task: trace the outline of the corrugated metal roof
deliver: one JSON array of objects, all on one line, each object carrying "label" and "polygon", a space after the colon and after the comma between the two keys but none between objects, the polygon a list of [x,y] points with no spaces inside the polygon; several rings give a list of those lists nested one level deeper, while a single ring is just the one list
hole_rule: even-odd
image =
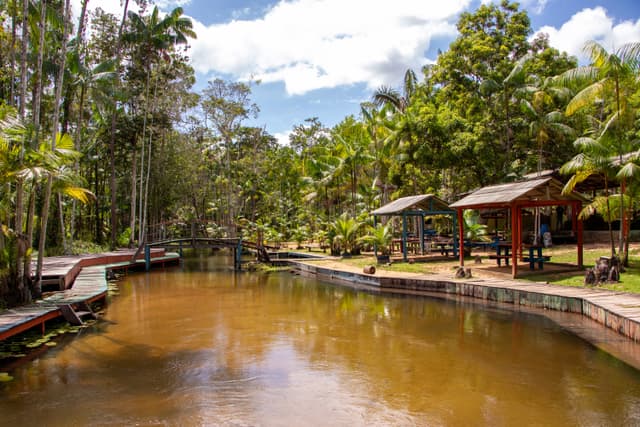
[{"label": "corrugated metal roof", "polygon": [[576,193],[568,195],[562,195],[561,192],[563,187],[561,182],[549,176],[541,178],[518,182],[489,186],[481,188],[475,191],[458,201],[450,205],[451,208],[470,208],[482,206],[505,206],[517,200],[528,202],[551,200],[556,201],[585,200],[585,198]]},{"label": "corrugated metal roof", "polygon": [[[427,213],[432,210],[439,211],[449,211],[449,206],[444,201],[431,194],[424,194],[422,195],[411,196],[400,198],[381,207],[370,213],[373,215],[390,215],[399,214],[407,210],[421,210]],[[433,209],[431,209],[431,205],[433,205]]]}]

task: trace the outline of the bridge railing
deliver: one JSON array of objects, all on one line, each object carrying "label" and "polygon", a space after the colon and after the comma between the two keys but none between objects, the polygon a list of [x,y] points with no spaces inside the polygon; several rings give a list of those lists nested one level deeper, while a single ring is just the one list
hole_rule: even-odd
[{"label": "bridge railing", "polygon": [[221,227],[216,222],[209,220],[193,220],[189,221],[167,221],[147,226],[146,242],[153,242],[166,240],[184,238],[203,238],[234,237],[235,233],[235,227]]}]

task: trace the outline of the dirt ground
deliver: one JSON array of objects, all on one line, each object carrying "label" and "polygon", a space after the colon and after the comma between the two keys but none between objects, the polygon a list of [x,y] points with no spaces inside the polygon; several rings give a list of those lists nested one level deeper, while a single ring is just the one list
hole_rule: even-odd
[{"label": "dirt ground", "polygon": [[[434,250],[425,255],[409,254],[408,259],[410,266],[403,262],[402,254],[392,254],[392,263],[401,264],[396,266],[376,265],[377,271],[381,273],[387,270],[396,272],[409,272],[413,274],[441,274],[449,276],[453,276],[460,263],[458,258],[442,256],[438,250]],[[575,243],[565,245],[557,245],[544,249],[544,254],[552,256],[552,262],[545,262],[541,271],[536,263],[535,270],[530,270],[530,263],[518,262],[518,278],[525,278],[532,275],[536,275],[536,280],[546,280],[537,278],[541,276],[559,276],[580,274],[584,270],[577,267],[577,249]],[[471,269],[473,277],[512,278],[512,265],[506,266],[503,261],[499,267],[496,260],[489,259],[489,255],[494,254],[493,250],[473,249],[471,257],[466,257],[464,266]],[[338,258],[322,262],[329,267],[335,263],[335,267],[348,265],[355,271],[361,271],[364,264],[373,263],[372,253],[364,253],[362,257],[355,257],[351,259],[344,259]],[[584,244],[583,261],[586,266],[591,266],[599,256],[603,256],[609,254],[609,245],[605,243],[592,244]],[[640,243],[632,243],[629,250],[630,256],[637,256],[640,252]]]}]

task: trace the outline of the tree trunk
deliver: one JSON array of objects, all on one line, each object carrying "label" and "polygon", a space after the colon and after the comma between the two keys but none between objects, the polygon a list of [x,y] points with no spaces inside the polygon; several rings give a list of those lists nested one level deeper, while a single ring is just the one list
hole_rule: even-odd
[{"label": "tree trunk", "polygon": [[[65,0],[63,16],[63,24],[62,45],[60,55],[60,61],[56,84],[54,103],[54,109],[51,147],[51,151],[54,152],[56,147],[56,141],[58,134],[60,107],[60,102],[64,80],[64,72],[66,64],[66,51],[69,22],[70,6],[70,0]],[[47,226],[53,182],[53,176],[50,172],[47,178],[47,182],[41,218],[41,226],[37,267],[37,281],[34,289],[35,293],[34,298],[38,298],[41,296],[42,284],[42,269],[46,240]]]},{"label": "tree trunk", "polygon": [[[144,196],[144,210],[145,211],[141,212],[142,216],[142,223],[141,227],[142,231],[142,238],[139,243],[142,244],[145,240],[146,231],[148,214],[148,193],[150,177],[151,166],[152,144],[152,132],[154,120],[155,115],[152,115],[151,128],[149,132],[149,141],[148,154],[147,167],[145,187]],[[152,104],[155,111],[155,104],[157,97],[158,79],[156,75],[155,79],[154,92],[152,100]]]},{"label": "tree trunk", "polygon": [[[26,237],[28,244],[32,244],[33,240],[33,236],[35,216],[35,204],[37,191],[36,184],[33,184],[29,199],[29,208],[27,217],[26,232]],[[24,258],[24,277],[25,283],[28,283],[31,290],[33,285],[31,277],[32,266],[31,265],[31,257],[29,256]]]},{"label": "tree trunk", "polygon": [[145,87],[146,85],[145,105],[143,121],[143,126],[141,144],[141,163],[140,172],[139,195],[139,217],[138,242],[140,245],[143,241],[143,234],[144,232],[142,224],[143,210],[143,191],[145,168],[144,170],[145,162],[145,151],[148,109],[149,108],[150,72],[150,65],[148,63],[146,73],[146,80]]},{"label": "tree trunk", "polygon": [[134,145],[134,149],[132,151],[132,163],[131,178],[132,182],[131,187],[131,197],[130,208],[131,212],[130,221],[130,232],[129,245],[131,248],[134,244],[135,239],[136,223],[136,215],[137,193],[136,195],[137,187],[137,154]]},{"label": "tree trunk", "polygon": [[22,30],[21,59],[20,70],[21,77],[20,78],[20,90],[19,113],[20,117],[24,120],[26,107],[26,94],[28,83],[27,79],[28,51],[28,42],[29,38],[28,25],[28,16],[29,0],[23,0],[22,22],[21,26]]},{"label": "tree trunk", "polygon": [[[114,95],[113,110],[111,124],[109,145],[110,167],[110,190],[111,194],[110,213],[110,245],[113,250],[116,246],[117,227],[116,206],[117,201],[116,198],[117,190],[116,183],[115,154],[115,140],[116,128],[117,106],[117,102]],[[115,85],[116,92],[119,86],[119,69],[121,57],[122,33],[126,20],[129,0],[125,0],[124,4],[122,21],[119,27],[116,48],[116,58],[115,65],[117,75]]]},{"label": "tree trunk", "polygon": [[63,203],[62,194],[58,193],[57,198],[58,207],[59,215],[60,229],[61,239],[63,250],[64,255],[70,255],[70,250],[67,239],[66,232],[66,228],[64,218],[64,210]]},{"label": "tree trunk", "polygon": [[10,43],[11,47],[10,52],[9,78],[10,82],[8,98],[9,100],[8,104],[11,106],[16,106],[15,93],[15,72],[16,52],[14,48],[17,34],[17,0],[13,0],[11,4],[11,36]]},{"label": "tree trunk", "polygon": [[42,75],[44,54],[44,50],[46,27],[46,0],[42,0],[41,3],[39,27],[40,34],[39,35],[39,45],[37,61],[34,81],[35,79],[34,96],[32,105],[33,115],[33,122],[35,130],[35,135],[34,142],[37,146],[39,140],[41,103],[42,89],[43,84],[42,79]]},{"label": "tree trunk", "polygon": [[609,217],[608,225],[608,229],[610,238],[611,253],[611,257],[614,257],[616,255],[615,248],[615,243],[613,231],[612,227],[611,214],[611,210],[609,202],[609,194],[608,181],[605,175],[604,181],[606,202],[607,209],[607,213]]}]

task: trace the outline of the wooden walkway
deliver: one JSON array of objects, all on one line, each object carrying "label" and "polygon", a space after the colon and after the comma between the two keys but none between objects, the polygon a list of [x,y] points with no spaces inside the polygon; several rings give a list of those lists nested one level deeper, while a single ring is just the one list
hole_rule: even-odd
[{"label": "wooden walkway", "polygon": [[[59,306],[76,304],[80,302],[90,303],[105,298],[107,293],[106,270],[125,270],[138,266],[143,269],[146,261],[142,258],[131,260],[136,251],[122,250],[102,254],[81,256],[49,257],[44,259],[43,270],[43,278],[47,277],[52,283],[56,282],[60,284],[61,290],[35,303],[29,305],[7,310],[0,313],[0,341],[34,327],[40,326],[44,334],[46,321],[62,316]],[[176,263],[179,258],[178,254],[166,253],[161,249],[152,251],[152,264]]]},{"label": "wooden walkway", "polygon": [[454,279],[453,275],[408,273],[379,270],[373,275],[363,273],[361,269],[330,261],[298,261],[290,262],[304,274],[331,281],[364,286],[377,290],[400,293],[412,293],[429,292],[477,298],[482,300],[535,308],[580,314],[601,324],[640,344],[640,295],[622,292],[617,292],[594,288],[561,286],[544,283],[528,282],[504,278],[482,278]]}]

